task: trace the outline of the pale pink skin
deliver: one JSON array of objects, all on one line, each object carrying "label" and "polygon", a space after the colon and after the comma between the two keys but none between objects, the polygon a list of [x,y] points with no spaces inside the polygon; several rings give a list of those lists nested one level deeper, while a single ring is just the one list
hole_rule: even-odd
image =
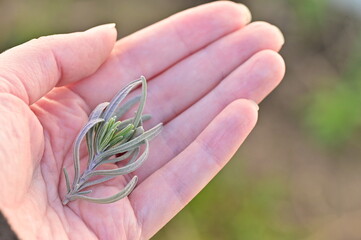
[{"label": "pale pink skin", "polygon": [[[227,2],[215,2],[182,12],[116,42],[116,29],[111,26],[100,26],[89,31],[41,38],[31,41],[2,53],[0,57],[0,208],[17,234],[24,239],[149,239],[172,218],[205,186],[230,159],[253,128],[257,119],[257,105],[283,78],[285,70],[284,62],[278,53],[284,42],[282,35],[276,27],[264,22],[250,23],[250,13],[243,5]],[[150,156],[146,162],[136,173],[140,179],[137,187],[130,196],[112,204],[102,205],[77,200],[63,207],[62,200],[66,190],[62,167],[67,167],[71,180],[73,175],[72,144],[76,135],[85,122],[90,111],[98,104],[108,100],[123,86],[141,75],[146,76],[149,82],[149,93],[145,112],[153,115],[146,128],[160,122],[165,124],[162,133],[150,143]],[[131,176],[118,178],[96,189],[92,196],[101,197],[109,196],[119,191]]]}]

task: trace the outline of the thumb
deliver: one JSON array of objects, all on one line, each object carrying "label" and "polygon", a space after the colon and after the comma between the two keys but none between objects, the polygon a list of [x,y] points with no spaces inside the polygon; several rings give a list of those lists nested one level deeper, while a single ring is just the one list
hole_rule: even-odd
[{"label": "thumb", "polygon": [[84,32],[47,36],[32,40],[0,54],[0,93],[9,93],[15,95],[28,104],[32,104],[56,86],[68,84],[81,79],[94,73],[108,57],[116,41],[116,34],[115,24],[106,24],[91,29]]}]

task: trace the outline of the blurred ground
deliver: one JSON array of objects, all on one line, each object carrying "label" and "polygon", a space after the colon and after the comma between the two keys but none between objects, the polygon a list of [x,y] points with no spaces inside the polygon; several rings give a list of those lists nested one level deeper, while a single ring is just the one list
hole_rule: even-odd
[{"label": "blurred ground", "polygon": [[[260,105],[260,118],[257,127],[228,166],[173,220],[153,239],[190,239],[194,240],[213,239],[311,239],[346,240],[361,239],[361,190],[359,186],[361,181],[360,140],[361,108],[356,105],[361,102],[361,50],[360,19],[346,8],[337,8],[326,0],[249,0],[244,2],[252,11],[254,20],[265,20],[279,26],[286,36],[286,44],[282,52],[287,64],[287,72],[284,83]],[[81,30],[101,23],[116,22],[120,36],[124,36],[181,10],[198,5],[206,1],[147,0],[125,1],[107,0],[103,1],[87,0],[43,1],[0,1],[0,12],[1,20],[0,51],[40,35]]]}]

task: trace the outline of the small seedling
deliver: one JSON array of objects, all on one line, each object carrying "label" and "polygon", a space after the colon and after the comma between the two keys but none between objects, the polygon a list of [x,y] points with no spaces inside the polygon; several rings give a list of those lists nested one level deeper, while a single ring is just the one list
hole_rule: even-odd
[{"label": "small seedling", "polygon": [[[81,130],[74,142],[74,148],[73,157],[75,170],[73,183],[71,186],[66,168],[63,168],[66,182],[67,193],[63,201],[64,205],[73,200],[80,199],[102,204],[115,202],[129,195],[135,187],[138,178],[135,175],[126,186],[118,193],[112,196],[103,198],[98,198],[87,196],[93,191],[85,189],[109,180],[117,176],[124,175],[132,172],[139,168],[148,156],[149,150],[149,141],[161,132],[162,122],[145,132],[143,128],[143,121],[149,119],[150,115],[143,115],[143,110],[145,105],[147,90],[147,85],[146,80],[143,76],[138,79],[130,83],[116,94],[116,96],[109,102],[102,103],[97,106],[90,115],[87,123]],[[84,172],[80,174],[80,146],[85,136],[89,155],[87,166]],[[142,86],[141,95],[130,100],[122,106],[119,106],[128,93],[140,85]],[[124,120],[120,120],[137,102],[140,102],[134,117]],[[98,167],[104,164],[111,163],[115,164],[121,162],[126,162],[123,166],[115,169],[98,169]],[[145,147],[144,151],[140,154],[143,144]]]}]

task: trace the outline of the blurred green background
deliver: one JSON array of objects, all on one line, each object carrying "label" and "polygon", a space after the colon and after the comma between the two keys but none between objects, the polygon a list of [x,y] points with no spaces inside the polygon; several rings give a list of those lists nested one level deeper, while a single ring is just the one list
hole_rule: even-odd
[{"label": "blurred green background", "polygon": [[[192,240],[235,239],[257,240],[262,239],[361,239],[361,166],[360,155],[361,131],[361,109],[358,105],[361,101],[361,1],[331,0],[242,0],[252,11],[254,20],[268,21],[280,27],[285,35],[286,43],[282,52],[287,64],[287,72],[284,82],[260,105],[260,117],[258,125],[230,163],[190,204],[156,235],[153,239],[188,239]],[[102,23],[116,22],[120,38],[177,12],[207,2],[199,0],[138,0],[132,1],[118,0],[65,0],[59,1],[23,0],[0,0],[0,47],[1,51],[33,38],[50,34],[83,30]],[[352,4],[348,9],[346,2]]]}]

